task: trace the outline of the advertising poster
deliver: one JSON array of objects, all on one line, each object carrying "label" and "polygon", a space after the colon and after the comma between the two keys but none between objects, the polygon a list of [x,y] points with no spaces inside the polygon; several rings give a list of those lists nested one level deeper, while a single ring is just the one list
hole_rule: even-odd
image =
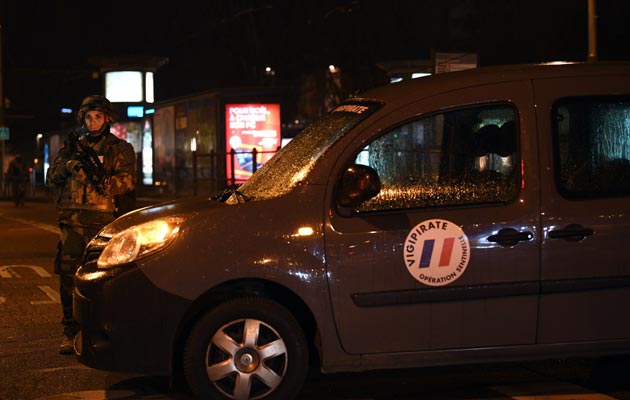
[{"label": "advertising poster", "polygon": [[[250,177],[254,171],[258,169],[275,154],[281,143],[280,104],[226,104],[226,169],[228,182],[238,184],[242,183]],[[234,157],[230,154],[234,149]]]}]

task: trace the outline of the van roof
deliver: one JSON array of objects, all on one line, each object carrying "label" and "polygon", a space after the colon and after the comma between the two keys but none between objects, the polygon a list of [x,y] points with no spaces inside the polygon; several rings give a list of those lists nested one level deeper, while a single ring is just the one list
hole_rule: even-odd
[{"label": "van roof", "polygon": [[607,61],[605,62],[555,62],[531,64],[504,65],[473,68],[465,70],[434,75],[373,88],[359,94],[355,99],[377,100],[389,103],[409,102],[409,97],[423,98],[453,90],[487,84],[528,79],[538,79],[592,75],[630,75],[630,62],[622,61]]}]

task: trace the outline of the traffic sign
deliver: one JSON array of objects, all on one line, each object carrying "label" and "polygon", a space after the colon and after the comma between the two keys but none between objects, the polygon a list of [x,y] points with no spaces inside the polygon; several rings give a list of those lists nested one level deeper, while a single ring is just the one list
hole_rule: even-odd
[{"label": "traffic sign", "polygon": [[0,127],[0,140],[9,140],[9,128],[7,127]]}]

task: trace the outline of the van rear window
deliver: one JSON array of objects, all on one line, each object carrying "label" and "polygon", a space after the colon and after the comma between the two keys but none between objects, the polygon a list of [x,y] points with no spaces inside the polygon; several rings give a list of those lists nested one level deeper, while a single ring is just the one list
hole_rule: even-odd
[{"label": "van rear window", "polygon": [[554,145],[556,169],[556,184],[560,193],[568,198],[595,198],[625,196],[630,195],[630,96],[591,96],[566,98],[556,101],[553,108]]}]

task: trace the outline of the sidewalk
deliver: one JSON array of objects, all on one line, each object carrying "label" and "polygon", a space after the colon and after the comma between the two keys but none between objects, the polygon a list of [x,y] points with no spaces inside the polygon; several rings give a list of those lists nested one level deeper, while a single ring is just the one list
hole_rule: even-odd
[{"label": "sidewalk", "polygon": [[[137,206],[138,208],[169,201],[186,196],[175,196],[168,194],[156,194],[149,196],[141,196],[137,197]],[[30,194],[25,197],[25,203],[33,202],[42,203],[48,202],[52,203],[52,194],[43,189],[39,189],[34,194]],[[0,195],[0,201],[13,202],[13,198],[9,195]]]}]

